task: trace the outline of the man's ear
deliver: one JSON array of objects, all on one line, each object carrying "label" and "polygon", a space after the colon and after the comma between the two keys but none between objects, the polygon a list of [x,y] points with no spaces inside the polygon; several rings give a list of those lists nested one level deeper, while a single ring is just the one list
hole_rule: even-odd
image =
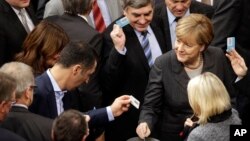
[{"label": "man's ear", "polygon": [[29,91],[31,88],[30,89],[29,87],[25,89],[25,94],[24,94],[26,99],[29,99],[30,98]]},{"label": "man's ear", "polygon": [[74,64],[73,68],[72,72],[73,70],[73,75],[77,75],[80,71],[81,72],[82,67],[80,66],[82,65],[77,65],[79,64],[75,65]]}]

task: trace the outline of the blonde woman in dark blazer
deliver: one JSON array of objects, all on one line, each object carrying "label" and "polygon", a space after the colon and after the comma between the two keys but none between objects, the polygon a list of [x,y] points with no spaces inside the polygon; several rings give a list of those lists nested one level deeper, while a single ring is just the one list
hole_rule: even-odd
[{"label": "blonde woman in dark blazer", "polygon": [[[234,75],[232,69],[228,63],[227,59],[221,49],[209,46],[209,45],[213,38],[213,30],[211,22],[206,16],[199,14],[190,14],[190,15],[179,20],[176,29],[176,34],[177,38],[175,44],[175,49],[157,58],[150,72],[148,85],[145,93],[144,102],[142,106],[139,120],[139,124],[137,128],[137,134],[142,138],[150,135],[152,131],[158,131],[160,134],[158,139],[163,140],[179,141],[183,139],[178,135],[183,129],[183,123],[185,122],[186,118],[192,116],[192,110],[188,102],[187,89],[187,85],[190,79],[204,72],[211,72],[221,79],[229,93],[233,103],[235,99],[235,91],[233,85],[235,81]],[[240,74],[237,69],[233,69],[238,77],[242,77],[246,74]],[[160,123],[158,128],[154,125],[158,122]],[[235,53],[234,49],[232,53]],[[233,60],[235,59],[231,58],[229,59]],[[233,62],[232,65],[234,67]]]}]

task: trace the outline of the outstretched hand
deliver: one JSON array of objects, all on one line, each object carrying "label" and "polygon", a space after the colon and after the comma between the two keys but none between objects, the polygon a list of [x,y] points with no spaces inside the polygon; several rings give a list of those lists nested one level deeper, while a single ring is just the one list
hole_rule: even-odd
[{"label": "outstretched hand", "polygon": [[244,77],[247,73],[247,71],[248,69],[244,60],[237,52],[235,49],[231,49],[233,50],[230,50],[230,52],[227,52],[226,55],[229,60],[230,60],[231,64],[232,67],[235,73],[238,77]]},{"label": "outstretched hand", "polygon": [[115,100],[110,107],[111,107],[112,112],[114,116],[115,117],[119,116],[123,113],[127,111],[128,111],[128,110],[130,106],[130,101],[131,103],[130,96],[128,95],[124,95],[122,96],[121,96],[115,99]]}]

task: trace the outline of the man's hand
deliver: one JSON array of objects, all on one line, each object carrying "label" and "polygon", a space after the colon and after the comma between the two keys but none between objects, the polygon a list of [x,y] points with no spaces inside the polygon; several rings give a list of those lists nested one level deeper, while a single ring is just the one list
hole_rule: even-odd
[{"label": "man's hand", "polygon": [[122,113],[128,111],[128,110],[130,106],[130,101],[131,103],[130,96],[128,95],[124,95],[122,96],[121,96],[115,99],[115,100],[110,107],[111,107],[112,112],[114,117],[120,116]]},{"label": "man's hand", "polygon": [[231,64],[232,67],[235,73],[238,77],[244,77],[246,74],[248,69],[243,58],[239,55],[235,49],[232,49],[230,52],[226,53],[227,58],[230,60]]},{"label": "man's hand", "polygon": [[151,134],[151,132],[149,128],[147,123],[145,122],[140,123],[137,127],[136,130],[137,135],[142,139],[146,139],[144,138],[147,137]]},{"label": "man's hand", "polygon": [[125,47],[125,39],[126,41],[125,36],[123,30],[119,25],[114,24],[113,29],[110,34],[111,37],[113,42],[116,49],[116,50],[120,51],[123,51]]}]

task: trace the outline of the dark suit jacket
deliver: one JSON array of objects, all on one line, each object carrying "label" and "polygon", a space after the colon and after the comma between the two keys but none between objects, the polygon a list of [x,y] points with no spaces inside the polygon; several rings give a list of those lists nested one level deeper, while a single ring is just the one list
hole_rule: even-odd
[{"label": "dark suit jacket", "polygon": [[42,20],[43,18],[45,7],[46,3],[50,0],[30,0],[30,5],[31,3],[35,12],[35,14],[37,18],[37,19]]},{"label": "dark suit jacket", "polygon": [[0,140],[3,141],[27,141],[25,139],[10,131],[2,128],[0,126],[0,134],[1,132]]},{"label": "dark suit jacket", "polygon": [[[102,36],[81,17],[68,14],[65,14],[61,16],[52,16],[45,19],[46,20],[50,21],[57,24],[65,30],[71,41],[80,40],[90,44],[94,48],[95,48],[101,60],[102,40]],[[98,62],[98,66],[94,74],[88,84],[79,86],[78,88],[78,92],[80,92],[80,98],[83,104],[85,105],[81,105],[81,111],[86,111],[92,109],[94,108],[92,107],[100,107],[101,105],[101,100],[102,92],[99,85],[99,70],[100,62]]]},{"label": "dark suit jacket", "polygon": [[238,24],[241,17],[241,12],[242,10],[240,6],[242,0],[214,0],[214,2],[213,6],[215,10],[214,15],[212,19],[214,30],[214,38],[211,44],[213,46],[222,48],[225,52],[226,49],[227,37],[234,37],[235,35],[235,31],[238,27],[239,26]]},{"label": "dark suit jacket", "polygon": [[52,124],[53,120],[43,117],[39,115],[34,114],[28,111],[29,110],[23,107],[13,106],[11,109],[11,110],[7,117],[3,122],[1,126],[4,128],[9,130],[19,135],[29,141],[35,141],[33,140],[40,141],[50,141],[51,139],[51,134]]},{"label": "dark suit jacket", "polygon": [[250,21],[250,4],[248,0],[241,0],[241,6],[239,11],[237,11],[241,14],[240,17],[238,24],[238,27],[237,25],[235,33],[236,39],[236,48],[237,50],[242,56],[245,60],[249,68],[250,66],[250,46],[249,48],[250,40],[249,41],[250,33],[250,27],[249,29]]},{"label": "dark suit jacket", "polygon": [[[104,103],[109,104],[117,97],[124,94],[132,95],[136,98],[142,103],[145,89],[147,84],[150,68],[149,66],[143,50],[134,30],[130,25],[123,27],[124,35],[125,33],[126,39],[125,46],[127,50],[126,55],[122,55],[117,52],[110,37],[110,32],[112,31],[114,22],[105,30],[104,35],[104,61],[101,73],[103,91],[105,91],[104,98]],[[138,109],[131,107],[129,111],[117,118],[114,122],[110,123],[108,128],[105,132],[106,140],[111,141],[123,141],[136,135],[135,131],[137,124],[139,113]],[[163,37],[162,31],[155,25],[151,24],[151,27],[159,44],[161,50],[163,54],[167,51]]]},{"label": "dark suit jacket", "polygon": [[[16,14],[9,4],[4,0],[1,0],[0,3],[0,66],[5,63],[13,60],[14,55],[19,52],[22,50],[22,44],[24,40],[27,35],[27,33],[24,28],[21,22]],[[35,26],[37,23],[37,21],[33,12],[31,8],[27,7],[29,8],[26,8],[27,11]]]},{"label": "dark suit jacket", "polygon": [[[188,100],[187,89],[187,85],[190,79],[187,74],[182,65],[177,59],[175,52],[173,50],[161,56],[156,60],[154,65],[150,72],[148,86],[145,95],[139,122],[147,122],[151,130],[151,131],[158,130],[158,129],[153,128],[158,119],[160,122],[160,140],[163,141],[169,140],[174,141],[178,138],[180,139],[179,133],[182,131],[185,120],[192,115],[192,110],[189,104]],[[235,79],[232,74],[232,69],[229,65],[225,56],[221,49],[212,47],[208,47],[206,51],[203,54],[204,62],[202,72],[211,72],[217,75],[222,81],[230,94],[231,98],[234,98],[235,96],[233,84]]]},{"label": "dark suit jacket", "polygon": [[[172,48],[171,36],[170,34],[169,23],[167,11],[166,6],[165,4],[160,4],[162,5],[158,5],[155,7],[153,23],[154,21],[164,32],[164,36],[167,44],[168,50],[171,50]],[[213,9],[211,6],[205,4],[192,0],[191,2],[190,9],[190,13],[197,13],[206,15],[208,18],[212,18],[214,10]]]},{"label": "dark suit jacket", "polygon": [[[37,87],[34,92],[34,100],[32,104],[29,108],[31,112],[53,119],[58,116],[57,111],[55,95],[52,84],[46,72],[45,71],[42,75],[38,76],[35,80]],[[90,122],[89,123],[90,126],[100,126],[105,124],[109,122],[107,113],[105,108],[101,108],[101,109],[92,110],[87,113],[91,118]],[[78,96],[74,94],[66,93],[63,99],[63,102],[64,110],[70,109],[74,109],[78,110],[78,106],[79,102],[77,100],[76,102]]]}]

